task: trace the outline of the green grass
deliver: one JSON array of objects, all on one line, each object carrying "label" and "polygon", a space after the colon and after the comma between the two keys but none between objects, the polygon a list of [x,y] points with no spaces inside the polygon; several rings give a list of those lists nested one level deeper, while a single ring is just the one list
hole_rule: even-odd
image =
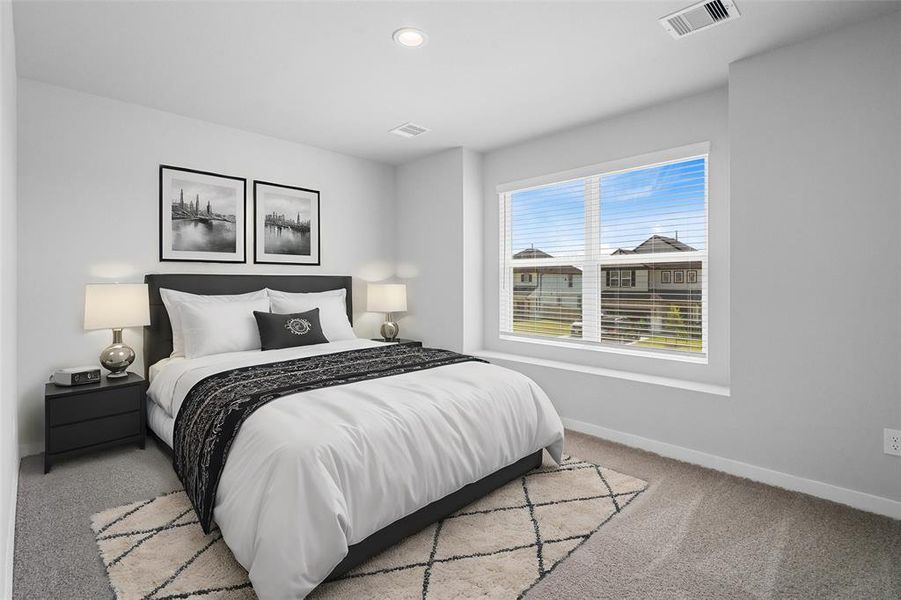
[{"label": "green grass", "polygon": [[655,336],[642,339],[631,345],[635,347],[644,347],[680,351],[699,353],[703,351],[702,340],[696,339],[684,339]]},{"label": "green grass", "polygon": [[551,320],[536,320],[532,321],[513,321],[513,331],[519,333],[526,333],[551,336],[570,336],[570,331],[571,323]]}]

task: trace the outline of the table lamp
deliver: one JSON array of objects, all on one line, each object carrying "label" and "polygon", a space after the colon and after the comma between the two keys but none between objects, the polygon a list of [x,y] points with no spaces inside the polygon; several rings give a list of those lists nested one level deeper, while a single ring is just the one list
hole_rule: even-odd
[{"label": "table lamp", "polygon": [[392,320],[392,313],[407,311],[406,298],[406,284],[368,284],[367,297],[367,310],[373,312],[385,312],[385,319],[380,328],[380,333],[385,341],[394,341],[397,337],[399,330],[398,324]]},{"label": "table lamp", "polygon": [[135,359],[135,351],[122,342],[122,328],[150,325],[148,290],[147,284],[88,284],[85,288],[84,330],[113,329],[113,343],[100,353],[100,364],[109,371],[107,378],[118,378],[127,376],[127,369]]}]

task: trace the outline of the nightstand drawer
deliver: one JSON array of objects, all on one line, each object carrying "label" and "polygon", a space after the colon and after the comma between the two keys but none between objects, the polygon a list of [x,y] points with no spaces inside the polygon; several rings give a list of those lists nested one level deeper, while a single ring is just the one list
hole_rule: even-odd
[{"label": "nightstand drawer", "polygon": [[141,386],[131,386],[120,389],[105,390],[101,393],[82,394],[48,400],[46,417],[50,426],[54,426],[77,422],[132,411],[141,410]]},{"label": "nightstand drawer", "polygon": [[141,435],[142,431],[141,411],[128,413],[66,425],[52,427],[47,450],[51,453],[56,453],[128,437]]}]

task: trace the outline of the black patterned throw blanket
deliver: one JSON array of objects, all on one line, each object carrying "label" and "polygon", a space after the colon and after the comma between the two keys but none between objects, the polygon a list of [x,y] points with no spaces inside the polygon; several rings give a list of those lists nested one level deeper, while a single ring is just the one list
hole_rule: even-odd
[{"label": "black patterned throw blanket", "polygon": [[231,446],[243,422],[260,407],[286,395],[472,361],[487,362],[480,359],[446,350],[396,345],[382,346],[237,368],[206,377],[193,386],[186,397],[175,420],[173,447],[173,466],[190,499],[205,533],[211,531],[212,515],[219,481]]}]

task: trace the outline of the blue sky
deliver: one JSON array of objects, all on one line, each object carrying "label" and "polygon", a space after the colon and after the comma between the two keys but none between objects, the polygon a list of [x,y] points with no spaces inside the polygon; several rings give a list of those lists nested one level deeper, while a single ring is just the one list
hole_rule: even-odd
[{"label": "blue sky", "polygon": [[[704,187],[705,157],[601,176],[601,244],[603,253],[609,253],[619,248],[632,249],[654,234],[675,237],[698,250],[705,248],[705,222]],[[512,197],[512,244],[514,253],[533,246],[555,256],[581,256],[584,243],[584,181],[577,180],[514,193]]]}]

